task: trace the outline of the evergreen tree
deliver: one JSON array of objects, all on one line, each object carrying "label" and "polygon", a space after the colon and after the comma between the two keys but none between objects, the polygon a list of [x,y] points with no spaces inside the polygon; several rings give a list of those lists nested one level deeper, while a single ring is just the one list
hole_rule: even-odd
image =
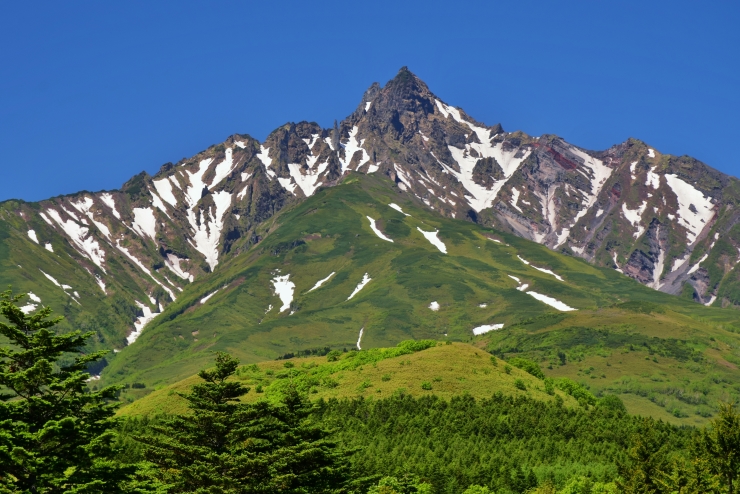
[{"label": "evergreen tree", "polygon": [[131,468],[122,466],[113,459],[116,421],[113,417],[117,404],[111,403],[116,397],[119,387],[108,387],[92,393],[87,386],[89,375],[86,371],[89,364],[101,360],[107,351],[83,354],[85,343],[95,333],[75,331],[64,335],[56,334],[52,329],[62,318],[49,319],[51,308],[43,308],[28,316],[17,306],[25,295],[15,295],[9,290],[0,294],[0,312],[8,322],[0,324],[0,334],[8,341],[0,347],[0,492],[54,493],[59,492],[120,492],[120,487],[131,474]]},{"label": "evergreen tree", "polygon": [[642,424],[641,431],[633,435],[633,445],[628,452],[629,462],[625,464],[620,464],[621,479],[617,484],[621,492],[628,494],[651,494],[665,492],[661,480],[667,475],[666,442],[664,435],[656,428],[652,419],[644,418]]},{"label": "evergreen tree", "polygon": [[309,420],[313,407],[293,389],[289,389],[279,406],[263,401],[251,405],[238,402],[250,389],[231,379],[239,362],[224,352],[216,356],[216,367],[214,371],[203,370],[198,374],[205,382],[195,385],[191,392],[181,394],[188,402],[191,414],[168,419],[151,427],[155,434],[138,438],[145,446],[144,457],[156,467],[150,470],[150,475],[170,492],[247,493],[329,493],[340,489],[346,481],[347,468],[344,456],[328,438],[328,432]]},{"label": "evergreen tree", "polygon": [[703,459],[709,472],[717,478],[724,488],[724,492],[731,494],[738,492],[738,478],[740,474],[740,415],[732,404],[721,404],[718,417],[711,422],[710,426],[701,432],[698,448],[698,456]]}]

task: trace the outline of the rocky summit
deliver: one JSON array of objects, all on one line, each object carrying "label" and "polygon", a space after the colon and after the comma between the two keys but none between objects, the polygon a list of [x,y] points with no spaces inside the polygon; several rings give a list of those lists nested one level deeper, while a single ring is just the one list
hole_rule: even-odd
[{"label": "rocky summit", "polygon": [[424,82],[405,67],[383,87],[374,82],[364,94],[356,111],[327,130],[312,122],[289,123],[273,131],[263,143],[238,133],[188,159],[163,165],[153,177],[143,171],[117,190],[79,193],[33,203],[11,200],[0,204],[0,283],[33,293],[24,309],[30,311],[43,304],[65,307],[64,313],[78,326],[98,331],[99,344],[120,348],[136,340],[146,324],[173,302],[192,282],[206,279],[228,260],[249,252],[267,236],[277,213],[345,180],[354,173],[387,177],[401,198],[446,218],[463,220],[537,242],[561,253],[585,259],[596,266],[613,269],[653,289],[694,299],[698,303],[723,307],[740,305],[740,213],[735,206],[740,198],[740,182],[688,156],[672,157],[634,138],[603,151],[584,150],[554,135],[530,136],[520,131],[506,132],[500,124],[488,126],[435,96]]}]

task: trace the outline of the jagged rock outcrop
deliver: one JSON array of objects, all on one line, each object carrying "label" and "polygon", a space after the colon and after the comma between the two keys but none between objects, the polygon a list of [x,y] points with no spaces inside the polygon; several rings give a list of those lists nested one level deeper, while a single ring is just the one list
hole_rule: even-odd
[{"label": "jagged rock outcrop", "polygon": [[[59,293],[83,308],[83,298],[116,298],[117,316],[137,329],[174,299],[186,284],[218,268],[224,259],[239,254],[261,239],[256,228],[286,206],[314,194],[321,187],[333,186],[350,172],[383,174],[395,182],[400,190],[441,214],[503,229],[605,267],[617,269],[651,287],[675,294],[690,293],[698,302],[740,306],[740,212],[735,206],[740,198],[739,182],[690,157],[665,155],[634,138],[601,152],[586,151],[553,135],[529,136],[522,132],[505,132],[501,125],[486,126],[435,96],[423,82],[405,67],[383,87],[375,82],[364,94],[355,112],[328,130],[310,122],[288,123],[274,130],[262,144],[246,135],[235,135],[189,159],[164,165],[154,177],[142,172],[115,191],[85,192],[34,203],[7,200],[0,209],[0,233],[18,249],[32,249],[39,265],[22,268],[26,280],[57,285]],[[15,275],[6,271],[5,281],[12,282]],[[63,272],[72,282],[59,282]]]}]

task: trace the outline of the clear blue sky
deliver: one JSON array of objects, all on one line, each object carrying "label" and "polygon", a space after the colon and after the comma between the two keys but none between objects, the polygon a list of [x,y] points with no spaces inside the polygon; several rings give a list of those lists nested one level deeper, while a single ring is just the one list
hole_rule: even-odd
[{"label": "clear blue sky", "polygon": [[587,149],[604,149],[629,137],[638,137],[665,153],[691,155],[729,174],[740,175],[737,151],[740,111],[740,2],[635,1],[506,1],[334,2],[314,2],[98,2],[1,2],[0,9],[0,199],[36,200],[79,190],[114,189],[140,171],[156,172],[163,163],[192,155],[234,133],[247,133],[260,140],[283,122],[309,120],[328,126],[352,112],[373,80],[385,84],[404,64],[423,79],[440,98],[490,125],[500,122],[507,131],[522,130],[533,135],[551,132]]}]

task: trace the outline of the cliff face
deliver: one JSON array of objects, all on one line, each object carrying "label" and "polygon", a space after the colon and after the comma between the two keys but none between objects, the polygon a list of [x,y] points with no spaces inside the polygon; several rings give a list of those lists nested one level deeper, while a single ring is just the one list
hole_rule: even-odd
[{"label": "cliff face", "polygon": [[3,267],[0,281],[26,291],[40,285],[48,288],[41,303],[64,302],[72,321],[85,320],[103,337],[120,342],[175,298],[185,285],[217,269],[219,264],[261,240],[255,229],[282,208],[314,194],[318,188],[335,185],[348,171],[383,174],[395,182],[398,188],[440,214],[502,229],[603,266],[616,269],[644,284],[669,293],[691,295],[698,303],[740,305],[740,215],[735,206],[740,196],[739,182],[692,158],[665,155],[634,138],[601,152],[586,151],[551,135],[533,137],[520,132],[506,133],[500,125],[486,126],[436,97],[422,81],[405,68],[383,87],[373,83],[354,112],[334,128],[324,129],[314,123],[285,124],[261,143],[245,135],[235,135],[189,159],[165,166],[154,176],[138,174],[117,191],[75,194],[33,203],[10,201],[0,205],[0,232],[4,246],[0,256]]}]

